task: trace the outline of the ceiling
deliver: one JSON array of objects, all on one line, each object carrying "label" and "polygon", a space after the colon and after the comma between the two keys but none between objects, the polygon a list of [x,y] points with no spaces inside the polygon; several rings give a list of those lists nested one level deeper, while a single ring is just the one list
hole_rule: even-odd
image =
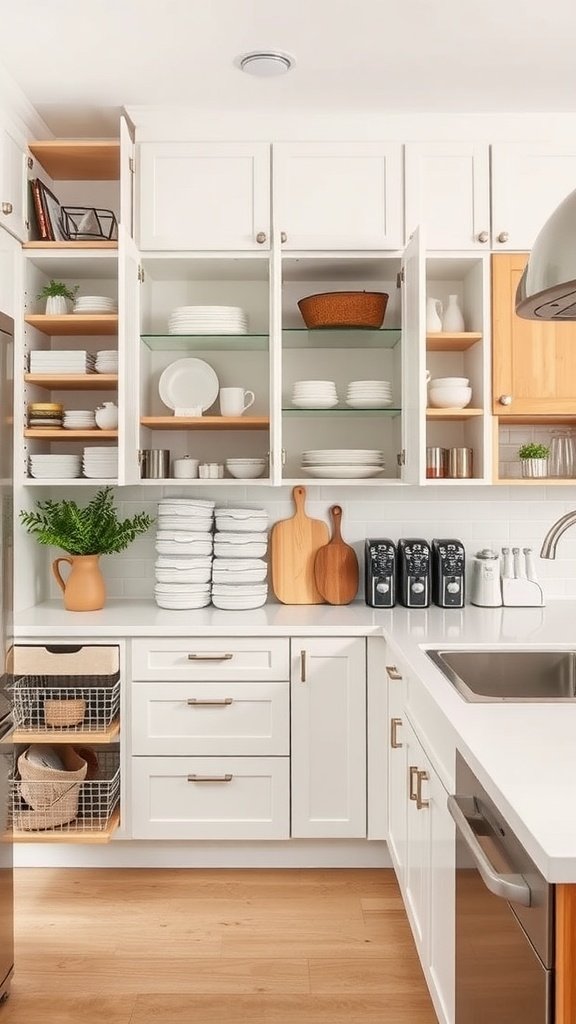
[{"label": "ceiling", "polygon": [[[125,105],[182,105],[197,109],[267,110],[283,108],[396,112],[511,112],[576,111],[576,4],[569,0],[397,0],[245,0],[83,0],[27,0],[9,5],[2,18],[0,60],[56,134],[107,134],[116,127],[118,109]],[[233,65],[234,56],[259,47],[280,49],[296,56],[296,68],[279,79],[257,79],[240,73]]]}]

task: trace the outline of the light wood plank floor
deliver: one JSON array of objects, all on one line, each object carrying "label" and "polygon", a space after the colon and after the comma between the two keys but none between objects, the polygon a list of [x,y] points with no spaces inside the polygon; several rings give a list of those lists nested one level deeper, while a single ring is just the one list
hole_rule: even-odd
[{"label": "light wood plank floor", "polygon": [[10,999],[0,1013],[0,1024],[294,1024],[437,1024],[392,870],[93,870],[19,869],[16,873],[16,972]]}]

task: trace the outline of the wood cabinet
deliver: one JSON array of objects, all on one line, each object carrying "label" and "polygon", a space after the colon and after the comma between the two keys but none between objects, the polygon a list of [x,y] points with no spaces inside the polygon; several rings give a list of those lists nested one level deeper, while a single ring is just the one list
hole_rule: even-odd
[{"label": "wood cabinet", "polygon": [[404,245],[403,213],[402,146],[398,143],[374,142],[358,143],[278,143],[273,146],[273,204],[275,233],[280,237],[283,248],[292,250],[397,249]]},{"label": "wood cabinet", "polygon": [[424,229],[427,247],[432,250],[490,250],[490,181],[489,148],[486,143],[452,142],[408,143],[405,147],[405,178],[406,232],[408,237],[419,225]]},{"label": "wood cabinet", "polygon": [[291,643],[291,726],[292,836],[299,838],[357,838],[366,836],[366,641],[358,638],[302,638]]},{"label": "wood cabinet", "polygon": [[493,412],[500,417],[574,415],[576,408],[576,327],[570,323],[541,322],[522,319],[515,314],[515,293],[528,257],[524,254],[499,254],[492,257]]},{"label": "wood cabinet", "polygon": [[270,248],[270,147],[264,143],[220,143],[176,142],[172,143],[143,143],[138,148],[139,245],[142,250],[246,250]]},{"label": "wood cabinet", "polygon": [[576,182],[576,144],[572,141],[560,145],[549,143],[499,143],[491,146],[492,247],[496,250],[526,250],[532,247],[536,237],[550,215],[564,198],[574,189]]},{"label": "wood cabinet", "polygon": [[25,141],[11,128],[5,126],[0,129],[0,225],[21,241],[25,241],[28,237],[27,214],[27,201],[26,148]]}]

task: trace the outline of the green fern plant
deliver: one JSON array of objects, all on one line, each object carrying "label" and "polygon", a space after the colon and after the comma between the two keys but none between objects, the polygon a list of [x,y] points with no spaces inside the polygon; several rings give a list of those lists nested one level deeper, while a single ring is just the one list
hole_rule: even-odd
[{"label": "green fern plant", "polygon": [[139,536],[149,529],[154,520],[145,513],[138,513],[130,519],[119,520],[114,504],[112,487],[106,487],[98,492],[86,506],[80,507],[72,500],[53,501],[49,500],[36,502],[37,511],[20,510],[20,519],[26,529],[41,544],[60,548],[72,555],[97,555],[117,553],[123,550]]},{"label": "green fern plant", "polygon": [[77,285],[72,289],[62,282],[58,282],[52,279],[49,283],[43,287],[37,297],[39,299],[47,299],[51,297],[64,297],[69,300],[73,301],[79,289],[79,285]]}]

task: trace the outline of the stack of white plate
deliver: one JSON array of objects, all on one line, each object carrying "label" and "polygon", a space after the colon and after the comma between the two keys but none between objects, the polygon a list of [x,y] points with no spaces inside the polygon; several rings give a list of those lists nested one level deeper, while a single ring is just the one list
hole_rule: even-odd
[{"label": "stack of white plate", "polygon": [[89,430],[96,429],[96,424],[94,411],[90,410],[64,410],[63,425],[64,429],[73,430]]},{"label": "stack of white plate", "polygon": [[295,382],[292,389],[292,403],[296,408],[311,409],[326,409],[335,407],[338,403],[338,396],[335,382],[322,380],[305,380]]},{"label": "stack of white plate", "polygon": [[261,559],[267,554],[268,537],[267,533],[243,533],[227,532],[216,534],[214,540],[214,553],[217,559],[223,558],[228,559],[232,558],[247,559]]},{"label": "stack of white plate", "polygon": [[83,473],[85,477],[97,479],[112,479],[117,477],[118,473],[118,447],[95,447],[85,447],[83,451]]},{"label": "stack of white plate", "polygon": [[81,476],[81,456],[74,454],[36,454],[29,457],[29,468],[30,474],[33,478],[42,479],[73,479]]},{"label": "stack of white plate", "polygon": [[234,306],[208,306],[194,305],[177,307],[170,314],[168,324],[168,330],[170,334],[246,334],[248,330],[248,316],[244,309]]},{"label": "stack of white plate", "polygon": [[117,300],[105,296],[93,295],[91,296],[78,296],[75,300],[73,309],[73,313],[85,315],[94,314],[113,314],[117,312]]},{"label": "stack of white plate", "polygon": [[63,374],[74,373],[81,374],[93,372],[95,367],[95,359],[93,354],[83,350],[53,350],[47,351],[37,350],[30,352],[29,364],[30,373]]},{"label": "stack of white plate", "polygon": [[348,385],[346,403],[349,407],[357,409],[383,408],[392,404],[392,386],[390,382],[373,380],[375,381],[351,381]]},{"label": "stack of white plate", "polygon": [[155,566],[156,583],[155,588],[156,603],[162,608],[183,609],[202,608],[210,604],[213,542],[212,532],[214,516],[214,502],[207,500],[199,500],[183,498],[165,498],[158,503],[156,544],[157,560]]},{"label": "stack of white plate", "polygon": [[247,610],[257,608],[265,604],[267,597],[267,584],[240,584],[236,585],[218,584],[212,583],[212,602],[216,608],[231,610]]},{"label": "stack of white plate", "polygon": [[96,353],[95,366],[96,373],[110,374],[114,374],[118,372],[118,354],[117,350],[101,350]]},{"label": "stack of white plate", "polygon": [[245,533],[266,531],[268,526],[268,513],[266,509],[228,508],[215,508],[216,530],[220,532],[238,532]]},{"label": "stack of white plate", "polygon": [[263,559],[237,558],[215,558],[212,568],[212,580],[214,584],[234,584],[261,583],[266,580],[268,571],[267,563]]},{"label": "stack of white plate", "polygon": [[302,469],[311,476],[323,478],[359,479],[373,477],[383,472],[385,466],[383,452],[375,450],[338,449],[305,451],[302,458]]},{"label": "stack of white plate", "polygon": [[216,530],[214,541],[215,558],[213,566],[212,601],[216,607],[224,609],[247,609],[260,607],[267,599],[267,565],[262,560],[267,551],[268,513],[266,509],[226,508],[217,508],[215,512]]}]

